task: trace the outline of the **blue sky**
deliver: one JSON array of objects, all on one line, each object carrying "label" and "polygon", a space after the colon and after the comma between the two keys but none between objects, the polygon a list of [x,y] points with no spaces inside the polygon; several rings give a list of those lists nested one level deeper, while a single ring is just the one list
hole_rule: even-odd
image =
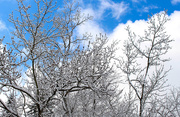
[{"label": "blue sky", "polygon": [[82,7],[84,9],[92,9],[98,13],[97,15],[99,15],[98,11],[103,12],[101,18],[96,19],[96,17],[95,15],[95,20],[101,25],[106,32],[110,32],[120,23],[125,23],[129,20],[133,21],[133,22],[140,19],[147,19],[148,15],[152,13],[154,13],[152,14],[165,10],[163,9],[168,10],[168,14],[170,14],[174,12],[176,10],[180,10],[180,0],[80,0],[83,1],[79,3],[83,4]]},{"label": "blue sky", "polygon": [[[145,19],[146,21],[148,14],[154,13],[153,14],[164,10],[164,9],[168,10],[168,13],[169,15],[175,11],[180,11],[180,0],[77,0],[82,8],[83,9],[93,9],[94,11],[98,11],[96,15],[99,15],[98,19],[95,15],[93,20],[96,20],[101,27],[107,32],[112,32],[113,29],[120,23],[125,23],[129,20],[133,21],[133,22],[140,19]],[[17,9],[17,5],[16,0],[0,0],[0,21],[4,23],[7,27],[12,25],[6,20],[9,18],[9,14],[16,9]],[[33,0],[26,0],[28,5],[29,3],[31,4]],[[58,2],[58,4],[59,6],[61,2]],[[61,1],[63,0],[58,0]]]},{"label": "blue sky", "polygon": [[[93,35],[100,33],[106,34],[111,39],[117,39],[122,41],[127,39],[127,31],[126,33],[125,28],[128,24],[134,32],[138,34],[142,35],[147,25],[146,23],[147,21],[148,15],[154,14],[160,12],[164,10],[168,10],[168,15],[171,20],[166,24],[167,33],[172,36],[170,37],[175,40],[172,44],[172,48],[166,56],[169,57],[173,60],[167,63],[167,68],[171,65],[173,69],[169,74],[168,79],[168,83],[174,86],[180,86],[180,79],[179,75],[180,65],[180,33],[180,0],[76,0],[79,2],[81,9],[83,13],[92,15],[94,17],[93,20],[89,21],[77,29],[78,34],[81,35],[87,32]],[[9,21],[8,23],[9,14],[17,9],[17,5],[16,0],[0,0],[0,38],[6,36],[4,43],[10,41],[10,32],[14,30],[13,26]],[[26,0],[26,4],[32,4],[34,0]],[[58,6],[63,0],[58,0]],[[117,56],[122,52],[118,51]],[[119,44],[122,46],[122,43]]]}]

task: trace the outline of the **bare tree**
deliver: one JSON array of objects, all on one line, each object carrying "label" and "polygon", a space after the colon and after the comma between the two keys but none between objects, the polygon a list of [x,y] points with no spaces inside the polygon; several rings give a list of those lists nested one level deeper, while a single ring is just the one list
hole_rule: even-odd
[{"label": "bare tree", "polygon": [[[173,106],[168,107],[155,99],[165,86],[165,78],[169,70],[164,70],[163,63],[169,60],[162,58],[167,53],[170,48],[169,43],[172,41],[166,33],[164,29],[164,25],[168,20],[165,12],[157,14],[149,18],[149,26],[144,37],[137,36],[131,32],[129,26],[127,30],[130,38],[124,43],[124,51],[126,58],[119,60],[120,64],[119,68],[125,73],[129,86],[129,92],[124,97],[121,95],[122,91],[117,86],[117,77],[113,67],[114,53],[116,49],[116,43],[107,44],[108,38],[101,34],[94,39],[91,35],[85,34],[80,38],[74,33],[77,27],[92,18],[91,16],[82,14],[77,3],[70,0],[65,0],[63,8],[58,8],[53,0],[34,0],[35,6],[31,6],[37,10],[33,14],[30,5],[25,5],[24,0],[17,0],[19,17],[11,13],[9,20],[16,27],[13,33],[12,42],[0,47],[0,93],[9,97],[7,103],[0,99],[0,107],[3,113],[9,116],[42,117],[56,116],[71,117],[84,117],[109,116],[116,117],[141,116],[172,115],[174,112],[179,115],[179,94],[172,93],[174,99],[167,97],[164,101]],[[83,41],[89,44],[83,45]],[[11,92],[15,92],[14,93],[18,95],[12,95]],[[165,111],[171,113],[169,114],[165,113]],[[0,44],[4,40],[1,39]],[[139,109],[139,113],[135,112]],[[153,103],[152,99],[156,100]],[[168,100],[173,100],[172,103]]]},{"label": "bare tree", "polygon": [[[77,104],[80,104],[80,98],[77,97],[83,92],[90,92],[94,97],[90,105],[92,116],[101,115],[102,111],[101,108],[107,108],[107,106],[102,107],[104,97],[109,98],[115,88],[111,88],[112,81],[110,78],[113,73],[112,66],[110,63],[114,55],[114,44],[107,46],[107,37],[102,35],[98,37],[93,41],[89,42],[89,45],[84,47],[81,41],[88,41],[92,37],[87,34],[80,38],[74,34],[76,27],[91,19],[91,16],[81,14],[77,4],[68,0],[64,2],[64,7],[60,10],[52,0],[47,1],[41,0],[34,0],[36,6],[32,6],[37,9],[34,14],[30,13],[31,6],[26,6],[23,0],[18,0],[18,12],[20,17],[15,17],[12,11],[9,21],[14,25],[15,29],[13,33],[12,43],[8,45],[9,50],[6,50],[6,47],[3,48],[2,56],[0,57],[1,67],[0,71],[1,79],[0,85],[3,92],[7,94],[11,90],[15,90],[19,95],[15,97],[19,100],[18,113],[12,110],[1,100],[1,107],[5,109],[12,114],[18,117],[21,116],[35,116],[39,117],[52,116],[66,116],[70,117],[75,116],[78,111]],[[59,109],[63,113],[57,113]],[[7,92],[3,91],[8,88]]]},{"label": "bare tree", "polygon": [[129,85],[131,86],[134,91],[139,103],[139,117],[142,117],[147,104],[147,100],[148,100],[153,96],[158,95],[165,87],[166,77],[169,70],[164,70],[164,65],[162,64],[170,59],[165,59],[163,58],[170,48],[170,45],[169,45],[171,41],[170,36],[166,34],[164,25],[168,20],[166,13],[166,11],[159,13],[148,18],[148,30],[146,30],[144,36],[137,36],[133,33],[131,32],[129,27],[127,27],[127,29],[129,37],[127,41],[125,41],[124,48],[124,52],[125,56],[124,58],[119,60],[120,63],[119,68],[127,75],[125,76],[127,80]]},{"label": "bare tree", "polygon": [[0,50],[0,94],[5,95],[6,93],[10,93],[9,94],[8,96],[7,94],[8,102],[6,103],[2,101],[4,100],[0,99],[0,107],[3,108],[3,114],[6,114],[3,116],[18,116],[18,114],[15,106],[17,106],[15,102],[16,99],[15,98],[14,94],[11,92],[8,91],[13,91],[11,87],[9,87],[10,84],[13,88],[14,87],[13,83],[14,84],[18,83],[16,81],[20,79],[20,75],[15,66],[12,66],[16,60],[15,58],[14,60],[14,55],[12,55],[12,51],[6,49],[6,46],[3,46],[2,43],[3,39],[1,39],[0,42],[1,43]]},{"label": "bare tree", "polygon": [[168,116],[175,117],[180,116],[180,95],[179,88],[174,88],[168,92],[166,96],[162,97],[156,97],[150,100],[152,101],[149,101],[149,106],[147,111],[146,116],[150,117],[154,116],[159,117],[170,117]]},{"label": "bare tree", "polygon": [[8,99],[7,103],[3,106],[2,106],[4,109],[3,113],[2,111],[2,116],[9,117],[16,117],[16,115],[18,115],[16,99],[14,93],[11,93],[8,98]]}]

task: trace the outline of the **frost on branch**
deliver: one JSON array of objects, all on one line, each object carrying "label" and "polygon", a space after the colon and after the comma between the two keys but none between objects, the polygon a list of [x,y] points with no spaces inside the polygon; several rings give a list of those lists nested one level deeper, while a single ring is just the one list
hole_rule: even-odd
[{"label": "frost on branch", "polygon": [[[70,0],[64,0],[64,6],[59,7],[54,0],[35,0],[33,6],[25,5],[24,0],[17,0],[18,4],[18,11],[19,15],[15,16],[13,12],[10,16],[9,20],[14,26],[15,30],[13,33],[12,42],[0,47],[0,94],[8,100],[4,101],[0,96],[0,115],[5,116],[22,117],[20,116],[31,117],[50,117],[48,116],[59,117],[117,117],[170,116],[170,115],[179,116],[179,91],[171,93],[172,97],[166,96],[165,100],[159,100],[164,89],[166,80],[165,78],[169,70],[165,70],[164,65],[169,59],[164,58],[170,47],[171,37],[166,34],[164,26],[168,19],[165,11],[149,17],[148,24],[148,30],[145,31],[144,36],[138,36],[132,32],[128,26],[127,30],[129,37],[124,44],[124,56],[116,63],[121,70],[120,75],[124,75],[129,86],[128,92],[124,96],[122,93],[121,84],[118,82],[122,77],[117,76],[114,65],[115,59],[114,53],[116,50],[116,42],[109,44],[107,37],[101,34],[94,39],[91,35],[85,34],[82,37],[76,34],[76,29],[85,22],[93,18],[88,15],[82,14],[77,3]],[[84,42],[88,45],[83,45]]]},{"label": "frost on branch", "polygon": [[164,58],[164,56],[168,51],[171,48],[169,44],[172,42],[169,35],[166,34],[165,28],[165,24],[168,20],[168,19],[167,15],[165,10],[164,12],[158,13],[154,15],[148,19],[148,30],[145,30],[144,36],[137,36],[136,34],[132,33],[129,27],[127,27],[127,31],[129,36],[127,41],[125,41],[124,46],[124,50],[125,57],[121,60],[119,60],[120,64],[119,68],[125,73],[125,76],[130,86],[130,91],[131,89],[134,91],[135,95],[139,102],[139,109],[138,109],[140,117],[144,116],[144,110],[147,106],[148,109],[148,100],[154,96],[160,95],[165,87],[166,77],[169,70],[165,70],[164,67],[164,63],[170,59],[168,59]]},{"label": "frost on branch", "polygon": [[[13,11],[8,20],[14,25],[15,29],[13,33],[14,37],[12,38],[12,42],[8,45],[10,49],[3,48],[1,59],[1,83],[0,81],[1,89],[6,95],[12,90],[19,94],[14,97],[18,100],[17,105],[17,112],[15,112],[9,108],[5,102],[1,101],[1,107],[16,116],[35,116],[39,117],[48,116],[84,116],[85,110],[90,108],[89,112],[92,116],[105,114],[108,104],[103,105],[96,104],[102,102],[103,100],[107,102],[110,96],[115,93],[113,86],[112,88],[113,79],[110,79],[113,75],[112,65],[109,64],[112,60],[115,49],[113,48],[114,44],[111,46],[107,46],[107,37],[101,35],[94,41],[90,42],[88,46],[82,44],[82,41],[88,41],[92,39],[89,35],[84,35],[81,39],[74,33],[77,27],[92,18],[91,16],[82,14],[77,3],[68,0],[64,2],[64,7],[60,9],[56,6],[56,3],[52,0],[47,1],[41,0],[34,1],[36,10],[34,13],[30,13],[32,6],[26,6],[23,0],[18,0],[18,12],[20,17],[14,16]],[[85,108],[81,99],[81,98],[84,93],[90,96],[93,95],[93,99],[88,101],[90,104]],[[102,108],[105,111],[102,113]],[[23,70],[17,70],[21,68]],[[95,111],[99,108],[99,111]],[[84,108],[83,113],[82,108]]]}]

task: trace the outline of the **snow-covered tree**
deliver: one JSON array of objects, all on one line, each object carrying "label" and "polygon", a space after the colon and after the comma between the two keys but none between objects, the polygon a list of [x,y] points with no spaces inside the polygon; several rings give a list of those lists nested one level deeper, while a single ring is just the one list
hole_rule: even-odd
[{"label": "snow-covered tree", "polygon": [[[114,66],[116,46],[116,41],[109,44],[106,35],[100,34],[95,37],[93,37],[87,33],[80,36],[76,34],[76,29],[85,22],[93,18],[88,15],[82,14],[77,3],[70,0],[64,0],[64,6],[58,6],[54,0],[34,0],[35,6],[27,5],[24,0],[17,0],[18,6],[18,10],[16,11],[19,15],[11,13],[9,20],[14,26],[15,30],[13,33],[12,42],[2,45],[3,38],[0,41],[0,94],[7,97],[7,102],[0,97],[0,116],[6,116],[19,117],[23,116],[28,117],[92,117],[116,117],[157,116],[164,115],[169,116],[174,113],[179,114],[179,91],[176,93],[172,93],[173,99],[167,96],[165,100],[158,101],[157,97],[159,93],[164,87],[165,80],[168,70],[165,72],[163,65],[167,60],[162,58],[170,48],[169,43],[172,41],[165,32],[164,25],[168,20],[165,12],[157,14],[149,19],[149,26],[144,37],[138,37],[127,28],[129,38],[124,45],[124,51],[126,58],[119,60],[120,64],[119,68],[125,73],[129,86],[129,92],[122,96],[123,90],[119,88],[119,80]],[[170,106],[162,104],[168,103]],[[163,111],[169,111],[168,114]]]},{"label": "snow-covered tree", "polygon": [[16,115],[18,115],[17,107],[16,103],[17,105],[16,100],[16,96],[15,98],[14,93],[11,93],[8,98],[8,99],[7,103],[3,106],[4,111],[2,112],[2,116],[5,117],[16,117]]},{"label": "snow-covered tree", "polygon": [[168,59],[164,58],[164,56],[168,51],[171,47],[170,46],[170,42],[172,42],[169,35],[166,34],[165,28],[165,24],[168,20],[168,18],[165,10],[164,12],[158,13],[154,15],[148,19],[148,30],[146,30],[144,36],[138,36],[134,33],[131,32],[129,27],[127,27],[127,29],[129,37],[127,41],[125,41],[124,48],[124,52],[125,56],[124,58],[119,60],[120,62],[119,68],[126,74],[126,78],[130,87],[134,92],[139,102],[138,106],[139,116],[140,117],[144,116],[144,111],[147,106],[148,109],[148,101],[151,97],[156,96],[161,94],[162,96],[162,91],[165,87],[166,77],[169,70],[165,70],[164,67],[164,63],[170,59]]},{"label": "snow-covered tree", "polygon": [[[34,1],[36,6],[25,5],[24,0],[18,0],[18,12],[20,17],[14,16],[13,11],[9,20],[14,25],[15,29],[13,33],[12,43],[8,45],[10,49],[6,51],[5,46],[0,59],[2,59],[1,79],[0,85],[2,90],[8,89],[7,94],[12,89],[16,91],[18,95],[16,97],[19,102],[18,111],[20,112],[9,111],[10,109],[1,101],[3,107],[16,116],[35,116],[39,117],[52,116],[69,116],[69,117],[82,115],[86,112],[78,113],[81,109],[83,105],[81,99],[83,91],[90,96],[94,96],[94,98],[89,101],[90,103],[86,109],[90,109],[92,116],[101,115],[102,111],[101,108],[107,108],[103,103],[106,96],[106,101],[111,96],[115,89],[110,85],[114,82],[112,78],[114,73],[110,63],[114,55],[115,48],[115,44],[107,45],[107,37],[102,35],[97,36],[94,40],[90,35],[86,34],[80,37],[74,34],[76,27],[91,19],[91,16],[82,14],[81,13],[77,3],[68,0],[64,1],[64,7],[59,9],[58,8],[53,0],[46,1],[42,0],[38,0]],[[32,7],[36,9],[35,13],[29,13]],[[82,41],[86,41],[87,45],[83,45]]]},{"label": "snow-covered tree", "polygon": [[176,117],[180,116],[180,92],[179,88],[174,88],[168,92],[167,95],[166,95],[162,97],[155,97],[152,99],[151,100],[149,104],[150,104],[147,111],[146,112],[146,116],[151,117],[151,116],[160,117]]}]

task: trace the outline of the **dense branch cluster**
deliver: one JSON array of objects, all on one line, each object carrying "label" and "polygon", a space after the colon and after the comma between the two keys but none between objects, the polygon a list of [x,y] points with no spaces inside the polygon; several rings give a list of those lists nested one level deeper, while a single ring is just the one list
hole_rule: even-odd
[{"label": "dense branch cluster", "polygon": [[[169,70],[165,70],[163,65],[168,59],[163,58],[170,48],[169,43],[172,41],[165,31],[164,25],[168,20],[166,12],[157,14],[149,18],[149,26],[143,37],[137,36],[131,32],[129,27],[127,28],[129,39],[124,42],[124,55],[121,59],[115,57],[116,45],[116,41],[107,45],[108,39],[105,35],[100,34],[94,38],[91,35],[85,34],[81,36],[76,35],[76,28],[85,22],[92,19],[92,17],[81,13],[77,3],[70,0],[64,0],[64,8],[58,8],[53,0],[34,0],[36,6],[25,5],[24,0],[17,0],[19,17],[11,13],[9,20],[15,27],[15,31],[13,33],[12,42],[5,45],[2,44],[3,39],[0,40],[1,44],[0,49],[0,95],[6,97],[7,101],[0,97],[0,116],[11,117],[19,117],[23,116],[28,117],[89,117],[103,116],[110,117],[145,117],[143,116],[156,117],[176,116],[180,115],[180,90],[176,89],[166,96],[162,92],[165,87],[165,78]],[[121,74],[123,74],[128,82],[129,90],[124,95],[122,89],[119,89],[120,83],[117,82],[121,79],[116,73],[117,70],[121,70]],[[161,99],[161,94],[166,98]],[[31,7],[37,11],[31,11]],[[117,68],[114,63],[118,64]]]}]

